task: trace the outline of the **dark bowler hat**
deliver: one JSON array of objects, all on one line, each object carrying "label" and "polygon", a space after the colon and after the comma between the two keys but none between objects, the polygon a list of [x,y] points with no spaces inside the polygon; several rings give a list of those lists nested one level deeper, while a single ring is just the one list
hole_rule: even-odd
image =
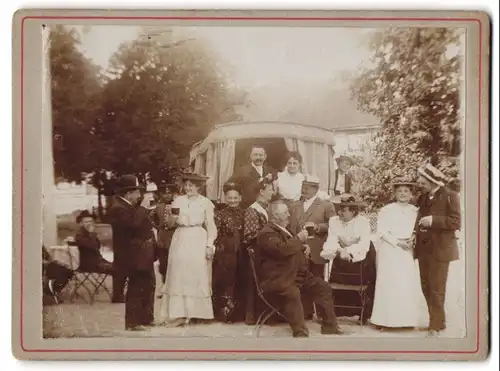
[{"label": "dark bowler hat", "polygon": [[137,177],[133,175],[127,174],[128,175],[124,175],[118,179],[117,185],[117,189],[121,191],[130,191],[140,189],[144,190],[147,188],[146,187],[140,184],[139,181]]},{"label": "dark bowler hat", "polygon": [[96,216],[92,213],[91,214],[88,210],[84,210],[79,213],[79,214],[76,218],[76,222],[79,223],[84,219],[89,217],[95,220],[96,220]]}]

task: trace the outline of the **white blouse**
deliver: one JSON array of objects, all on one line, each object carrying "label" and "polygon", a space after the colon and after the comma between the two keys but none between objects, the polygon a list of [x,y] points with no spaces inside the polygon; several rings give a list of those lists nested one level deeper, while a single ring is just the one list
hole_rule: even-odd
[{"label": "white blouse", "polygon": [[278,192],[284,199],[296,201],[300,199],[301,193],[302,183],[304,179],[304,174],[299,172],[293,175],[292,175],[286,170],[277,174],[277,179],[276,183]]},{"label": "white blouse", "polygon": [[395,202],[385,206],[379,211],[377,219],[377,236],[381,240],[390,244],[390,245],[397,246],[398,240],[403,239],[408,239],[412,236],[418,212],[418,208],[410,204],[403,204]]},{"label": "white blouse", "polygon": [[211,200],[201,195],[191,199],[184,195],[183,195],[176,198],[172,203],[172,208],[179,208],[179,216],[177,220],[178,225],[187,227],[204,226],[207,232],[207,237],[206,246],[212,246],[217,236],[217,230],[214,217],[214,205]]},{"label": "white blouse", "polygon": [[360,238],[359,242],[350,245],[344,248],[352,257],[352,262],[358,262],[365,259],[370,247],[371,235],[371,227],[368,219],[362,215],[358,215],[348,222],[343,221],[337,216],[330,217],[329,224],[328,235],[323,247],[323,251],[336,253],[340,252],[342,248],[339,242],[339,236],[345,239],[354,238]]}]

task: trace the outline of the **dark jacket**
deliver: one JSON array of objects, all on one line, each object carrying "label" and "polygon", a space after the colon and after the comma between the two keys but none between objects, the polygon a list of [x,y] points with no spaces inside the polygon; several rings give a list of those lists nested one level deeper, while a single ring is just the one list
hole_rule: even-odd
[{"label": "dark jacket", "polygon": [[107,214],[108,220],[112,227],[113,233],[113,244],[114,258],[113,263],[116,268],[124,272],[152,270],[154,261],[157,259],[157,248],[152,229],[152,224],[149,217],[148,210],[141,206],[133,206],[129,204],[124,200],[120,198],[116,198],[113,203]]},{"label": "dark jacket", "polygon": [[175,231],[175,227],[169,228],[166,223],[165,215],[165,211],[167,204],[164,202],[160,202],[156,208],[153,212],[153,220],[158,231],[158,244],[160,248],[169,249],[173,234]]},{"label": "dark jacket", "polygon": [[[242,167],[235,172],[231,178],[231,180],[236,182],[240,184],[242,192],[242,207],[245,208],[251,205],[256,200],[257,194],[255,191],[261,177],[260,175],[251,164]],[[264,178],[268,173],[272,175],[274,181],[277,177],[277,173],[276,170],[269,166],[265,164],[263,166],[263,174]]]},{"label": "dark jacket", "polygon": [[98,264],[103,258],[100,252],[101,243],[96,233],[92,233],[88,232],[84,227],[80,227],[75,236],[75,243],[78,248],[80,257],[79,268],[84,271],[92,271]]},{"label": "dark jacket", "polygon": [[[345,190],[345,193],[350,193],[351,191],[353,181],[352,180],[352,176],[348,173],[346,174],[345,175],[345,182],[344,186]],[[333,187],[332,189],[335,191],[337,185],[339,174],[339,169],[336,169],[335,172],[335,178],[334,182]]]},{"label": "dark jacket", "polygon": [[313,202],[306,212],[304,212],[304,201],[297,201],[291,204],[289,208],[290,214],[290,230],[295,234],[299,233],[307,222],[312,222],[319,226],[319,232],[312,238],[307,240],[306,244],[310,246],[311,252],[311,261],[315,264],[325,264],[327,261],[320,257],[320,253],[327,236],[329,223],[330,218],[336,214],[332,203],[321,199],[317,197]]},{"label": "dark jacket", "polygon": [[[419,210],[416,223],[416,233],[415,258],[417,258],[423,253],[431,253],[435,259],[445,262],[453,261],[459,259],[458,250],[455,232],[461,228],[461,212],[458,194],[444,187],[439,187],[431,201],[428,194],[421,195],[418,204]],[[432,216],[432,225],[425,231],[421,231],[418,225],[418,221],[425,216]]]},{"label": "dark jacket", "polygon": [[259,267],[258,272],[260,286],[266,292],[281,292],[293,285],[300,285],[307,273],[307,261],[304,254],[304,247],[302,242],[296,237],[291,237],[273,223],[267,223],[257,235],[256,252]]}]

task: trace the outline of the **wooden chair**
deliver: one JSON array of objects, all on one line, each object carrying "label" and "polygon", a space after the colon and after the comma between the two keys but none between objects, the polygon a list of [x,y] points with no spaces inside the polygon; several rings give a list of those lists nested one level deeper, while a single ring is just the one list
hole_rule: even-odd
[{"label": "wooden chair", "polygon": [[250,247],[247,249],[249,257],[253,278],[256,290],[258,296],[267,307],[259,316],[255,325],[254,330],[256,337],[259,337],[260,331],[262,327],[272,316],[277,314],[282,317],[285,318],[283,314],[272,304],[267,300],[261,287],[259,283],[256,265],[256,255],[254,249]]},{"label": "wooden chair", "polygon": [[[340,260],[335,259],[327,264],[329,274],[325,278],[329,282],[333,292],[334,300],[334,308],[354,309],[359,311],[359,318],[361,326],[365,325],[371,314],[371,310],[373,306],[373,301],[376,271],[376,252],[372,243],[366,257],[363,261],[356,263],[351,263],[350,269],[344,269]],[[352,292],[357,294],[360,304],[342,303],[342,293]]]}]

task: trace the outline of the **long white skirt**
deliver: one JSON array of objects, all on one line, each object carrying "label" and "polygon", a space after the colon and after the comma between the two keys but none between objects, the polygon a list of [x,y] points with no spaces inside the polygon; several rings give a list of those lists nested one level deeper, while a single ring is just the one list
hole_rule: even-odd
[{"label": "long white skirt", "polygon": [[420,312],[419,280],[417,266],[411,252],[393,246],[381,241],[377,253],[377,270],[374,305],[370,321],[373,324],[385,327],[415,327],[419,326]]},{"label": "long white skirt", "polygon": [[210,319],[214,318],[211,296],[212,292],[211,285],[211,261],[206,259],[205,254],[207,234],[205,229],[200,226],[177,228],[173,236],[169,251],[168,263],[161,308],[160,312],[161,320],[168,320],[178,318],[191,318]]}]

